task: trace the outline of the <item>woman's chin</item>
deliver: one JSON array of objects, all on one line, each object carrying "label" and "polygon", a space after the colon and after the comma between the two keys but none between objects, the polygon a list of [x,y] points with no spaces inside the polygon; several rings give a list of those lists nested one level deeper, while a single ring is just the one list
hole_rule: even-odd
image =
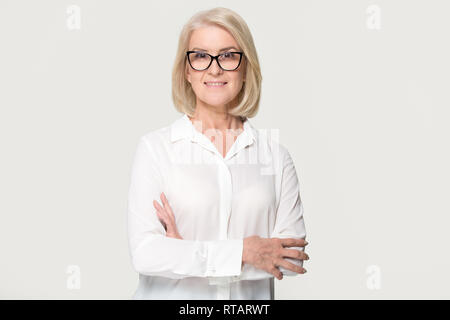
[{"label": "woman's chin", "polygon": [[229,103],[232,100],[220,98],[206,98],[208,99],[203,99],[203,102],[208,105],[213,106],[221,107]]}]

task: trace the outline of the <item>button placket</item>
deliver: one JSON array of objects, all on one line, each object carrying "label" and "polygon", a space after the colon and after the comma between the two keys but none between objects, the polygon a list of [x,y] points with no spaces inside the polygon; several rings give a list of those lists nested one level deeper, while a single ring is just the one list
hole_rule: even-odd
[{"label": "button placket", "polygon": [[218,170],[220,185],[220,195],[221,202],[220,206],[221,224],[220,228],[221,234],[220,233],[221,239],[228,239],[229,218],[231,213],[232,193],[232,185],[231,174],[229,169],[227,165],[224,161],[218,161]]},{"label": "button placket", "polygon": [[[220,186],[220,236],[219,234],[221,240],[228,240],[229,217],[230,219],[232,196],[232,187],[231,174],[229,169],[226,163],[223,159],[219,159],[218,164],[218,178]],[[230,287],[231,277],[225,277],[225,283],[218,286],[218,295],[219,299],[230,299]]]},{"label": "button placket", "polygon": [[[232,207],[232,196],[233,190],[231,173],[227,163],[231,159],[244,148],[248,145],[253,143],[248,136],[248,132],[244,132],[244,135],[239,135],[235,142],[227,153],[224,158],[221,153],[217,149],[210,140],[203,135],[195,132],[193,136],[193,141],[197,142],[204,148],[214,153],[214,157],[217,159],[219,188],[220,192],[220,213],[219,240],[227,240]],[[231,291],[231,282],[240,276],[236,276],[234,277],[223,277],[223,280],[221,284],[217,284],[217,289],[218,299],[224,299],[229,300]]]}]

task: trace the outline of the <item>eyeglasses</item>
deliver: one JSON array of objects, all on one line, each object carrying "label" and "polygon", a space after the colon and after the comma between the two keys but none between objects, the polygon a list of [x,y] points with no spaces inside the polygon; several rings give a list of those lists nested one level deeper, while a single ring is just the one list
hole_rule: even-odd
[{"label": "eyeglasses", "polygon": [[243,52],[226,52],[216,56],[213,56],[205,52],[199,51],[187,51],[186,54],[190,65],[194,70],[201,71],[208,69],[212,63],[215,58],[220,68],[226,71],[231,71],[236,70],[239,66],[242,60]]}]

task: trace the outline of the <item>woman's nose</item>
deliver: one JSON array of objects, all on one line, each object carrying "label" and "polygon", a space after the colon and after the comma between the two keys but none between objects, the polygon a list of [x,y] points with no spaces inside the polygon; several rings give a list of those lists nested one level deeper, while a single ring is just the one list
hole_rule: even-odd
[{"label": "woman's nose", "polygon": [[217,59],[213,59],[211,66],[208,68],[209,72],[213,74],[220,74],[223,70],[219,67]]}]

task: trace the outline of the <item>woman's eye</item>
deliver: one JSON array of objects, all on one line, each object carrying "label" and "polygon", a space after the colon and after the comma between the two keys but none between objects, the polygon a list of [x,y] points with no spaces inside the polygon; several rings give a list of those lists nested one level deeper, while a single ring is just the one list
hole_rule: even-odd
[{"label": "woman's eye", "polygon": [[221,55],[225,58],[232,58],[233,56],[233,54],[228,52]]},{"label": "woman's eye", "polygon": [[205,54],[203,53],[196,53],[195,56],[195,58],[204,58],[205,56]]}]

